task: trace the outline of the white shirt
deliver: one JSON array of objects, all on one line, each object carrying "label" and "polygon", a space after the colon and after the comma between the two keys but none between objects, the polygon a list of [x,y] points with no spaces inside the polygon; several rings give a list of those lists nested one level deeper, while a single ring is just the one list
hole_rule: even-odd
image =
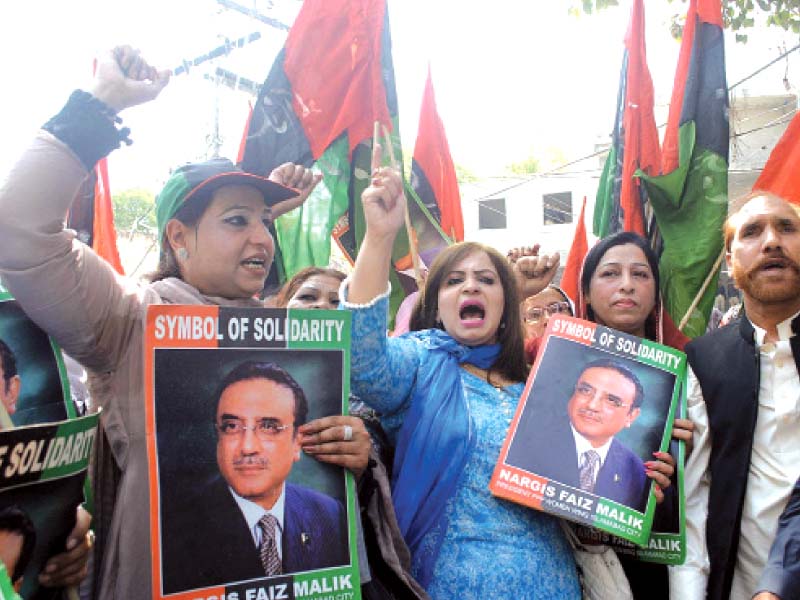
[{"label": "white shirt", "polygon": [[[777,326],[779,342],[764,344],[766,331],[754,325],[756,343],[760,353],[760,376],[759,403],[741,524],[741,530],[730,600],[750,600],[754,594],[776,532],[778,519],[800,474],[800,380],[790,347],[792,316]],[[706,544],[706,527],[710,481],[708,466],[711,449],[711,435],[706,408],[699,382],[690,367],[688,381],[688,417],[695,423],[694,448],[685,469],[687,552],[685,565],[670,567],[670,595],[673,600],[701,600],[705,598],[709,566]]]},{"label": "white shirt", "polygon": [[611,445],[613,437],[608,440],[604,445],[596,448],[570,424],[575,443],[578,466],[579,470],[582,463],[582,457],[585,452],[592,450],[596,452],[600,458],[599,462],[594,465],[592,477],[593,483],[596,483],[599,471],[605,461]]},{"label": "white shirt", "polygon": [[261,518],[266,514],[271,514],[277,519],[277,529],[275,537],[278,554],[282,560],[282,533],[284,526],[285,483],[277,500],[270,510],[266,510],[259,505],[240,496],[229,486],[229,490],[240,509],[245,519],[257,549],[261,546],[263,535],[261,528],[258,523]]}]

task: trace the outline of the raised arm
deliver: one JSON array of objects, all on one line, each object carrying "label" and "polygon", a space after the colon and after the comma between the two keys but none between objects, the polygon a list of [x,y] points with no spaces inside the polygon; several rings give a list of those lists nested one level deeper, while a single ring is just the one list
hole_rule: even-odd
[{"label": "raised arm", "polygon": [[398,171],[388,167],[379,168],[380,147],[376,145],[373,156],[373,173],[371,185],[361,194],[367,226],[365,236],[356,261],[354,271],[343,285],[341,307],[353,311],[351,377],[352,391],[364,402],[381,413],[383,424],[390,437],[399,429],[415,379],[420,360],[420,346],[413,338],[387,338],[388,284],[392,246],[396,235],[404,220],[405,200],[402,190],[402,181]]},{"label": "raised arm", "polygon": [[87,366],[99,370],[110,370],[123,354],[133,324],[131,316],[138,315],[141,304],[140,292],[121,278],[86,246],[76,240],[73,232],[64,229],[64,217],[96,161],[118,146],[127,134],[126,130],[118,130],[114,119],[115,111],[152,99],[167,83],[168,73],[154,71],[131,48],[119,48],[99,60],[93,93],[75,92],[63,110],[46,124],[0,186],[0,275],[27,313],[72,355]]}]

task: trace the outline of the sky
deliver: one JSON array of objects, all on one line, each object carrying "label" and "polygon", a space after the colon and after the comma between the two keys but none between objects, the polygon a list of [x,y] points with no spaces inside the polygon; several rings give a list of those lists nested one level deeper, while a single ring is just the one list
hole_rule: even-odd
[{"label": "sky", "polygon": [[[533,155],[572,159],[592,153],[596,143],[609,139],[631,0],[595,15],[570,16],[567,0],[532,2],[524,0],[389,0],[394,65],[400,108],[401,133],[404,148],[413,148],[427,64],[431,65],[438,107],[446,128],[454,161],[481,176],[502,175],[509,164]],[[158,68],[173,68],[229,40],[260,31],[263,38],[213,63],[257,81],[263,81],[285,38],[285,33],[220,7],[214,0],[72,0],[30,0],[4,4],[0,14],[0,53],[5,81],[0,122],[4,142],[0,148],[0,178],[36,129],[61,107],[72,89],[90,86],[92,57],[116,44],[131,43]],[[214,119],[218,113],[223,155],[235,156],[247,112],[248,94],[218,89],[207,77],[211,65],[174,78],[156,102],[126,110],[123,115],[135,144],[111,155],[110,170],[112,192],[139,186],[156,192],[172,167],[205,156]],[[664,111],[670,95],[679,45],[669,34],[670,15],[685,10],[685,3],[646,0],[648,58],[655,85],[657,105]],[[729,41],[727,50],[728,80],[731,84],[779,54],[779,44],[792,38],[777,31],[755,30],[746,46]],[[783,92],[784,62],[744,85],[751,94]],[[290,24],[301,4],[296,0],[257,0],[254,5],[270,16]],[[800,53],[794,53],[787,63],[791,90]],[[238,0],[251,7],[254,0]]]}]

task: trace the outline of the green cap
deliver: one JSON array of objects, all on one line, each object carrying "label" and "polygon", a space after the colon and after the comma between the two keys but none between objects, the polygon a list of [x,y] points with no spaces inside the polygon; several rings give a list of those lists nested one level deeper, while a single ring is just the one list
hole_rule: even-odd
[{"label": "green cap", "polygon": [[219,158],[208,161],[183,165],[174,171],[159,194],[156,200],[156,217],[158,229],[159,241],[163,240],[166,223],[171,220],[182,206],[198,196],[200,192],[211,194],[224,185],[248,185],[256,188],[262,193],[265,204],[269,206],[298,195],[297,191],[261,176],[245,172],[228,159]]}]

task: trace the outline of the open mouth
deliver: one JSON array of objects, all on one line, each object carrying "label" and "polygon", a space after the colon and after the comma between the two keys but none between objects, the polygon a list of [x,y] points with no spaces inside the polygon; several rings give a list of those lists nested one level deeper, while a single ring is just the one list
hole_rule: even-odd
[{"label": "open mouth", "polygon": [[460,306],[459,317],[462,323],[466,325],[479,325],[483,323],[485,316],[485,309],[482,303],[475,301],[466,301]]},{"label": "open mouth", "polygon": [[772,259],[764,261],[760,266],[758,270],[768,272],[782,271],[790,267],[789,261],[786,259]]},{"label": "open mouth", "polygon": [[247,269],[258,270],[262,271],[266,269],[266,259],[253,257],[243,260],[240,264]]}]

